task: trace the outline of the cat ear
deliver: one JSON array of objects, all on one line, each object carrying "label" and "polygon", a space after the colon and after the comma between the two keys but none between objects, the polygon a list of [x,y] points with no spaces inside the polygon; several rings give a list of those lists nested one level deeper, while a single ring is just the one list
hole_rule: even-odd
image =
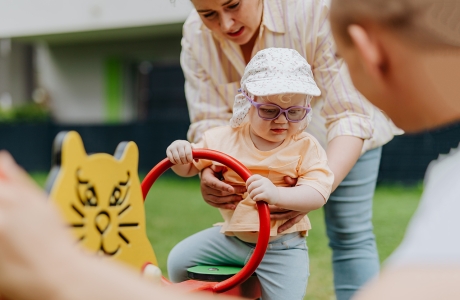
[{"label": "cat ear", "polygon": [[87,155],[83,145],[83,141],[78,133],[74,131],[67,132],[63,131],[58,134],[55,139],[53,144],[52,157],[52,168],[49,175],[45,188],[48,193],[50,192],[58,175],[60,171],[61,165],[70,169],[75,169],[82,161]]},{"label": "cat ear", "polygon": [[137,145],[133,142],[132,141],[130,142],[123,142],[119,144],[115,152],[114,157],[119,160],[122,164],[126,166],[126,168],[137,174],[138,170],[138,165],[139,153]]},{"label": "cat ear", "polygon": [[53,148],[53,165],[61,165],[63,166],[76,164],[80,163],[81,159],[87,156],[82,140],[79,134],[75,131],[70,131],[68,132],[60,132],[57,136],[54,143]]}]

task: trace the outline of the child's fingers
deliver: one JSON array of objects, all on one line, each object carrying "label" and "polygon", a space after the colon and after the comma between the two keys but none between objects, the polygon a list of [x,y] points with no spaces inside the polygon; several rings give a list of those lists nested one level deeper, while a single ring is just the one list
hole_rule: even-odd
[{"label": "child's fingers", "polygon": [[192,162],[193,160],[192,153],[192,149],[189,143],[187,143],[182,146],[180,153],[180,157],[183,164],[187,164]]},{"label": "child's fingers", "polygon": [[181,164],[185,164],[187,163],[186,158],[185,150],[184,146],[180,146],[182,147],[178,148],[178,162]]},{"label": "child's fingers", "polygon": [[251,176],[248,180],[248,182],[246,183],[249,194],[255,189],[259,187],[263,184],[263,181],[257,178],[255,179],[254,180]]},{"label": "child's fingers", "polygon": [[174,148],[168,148],[167,155],[167,156],[169,159],[171,163],[175,164],[179,163],[177,161],[178,153],[177,155],[177,150]]},{"label": "child's fingers", "polygon": [[263,188],[264,187],[260,187],[254,190],[254,196],[251,196],[251,199],[255,201],[264,201],[268,203],[269,203],[269,198],[266,192]]},{"label": "child's fingers", "polygon": [[254,184],[249,188],[248,189],[248,193],[251,198],[251,199],[255,200],[256,197],[264,191],[263,186],[255,186]]},{"label": "child's fingers", "polygon": [[187,164],[188,163],[187,158],[186,150],[186,146],[182,145],[178,150],[178,157],[179,163],[183,164]]},{"label": "child's fingers", "polygon": [[175,161],[171,150],[169,146],[166,152],[167,157],[171,163],[175,163]]},{"label": "child's fingers", "polygon": [[180,151],[180,149],[176,148],[172,151],[172,152],[174,164],[183,164],[182,161]]},{"label": "child's fingers", "polygon": [[187,163],[191,163],[193,160],[192,149],[190,145],[188,147],[187,146],[185,151]]},{"label": "child's fingers", "polygon": [[192,149],[190,143],[186,141],[181,140],[177,140],[172,143],[167,149],[167,156],[170,161],[175,164],[186,164],[191,163],[193,159],[192,156]]},{"label": "child's fingers", "polygon": [[261,179],[262,178],[264,178],[260,175],[256,174],[248,178],[247,182],[246,180],[246,185],[249,189],[249,187],[252,183],[257,181]]}]

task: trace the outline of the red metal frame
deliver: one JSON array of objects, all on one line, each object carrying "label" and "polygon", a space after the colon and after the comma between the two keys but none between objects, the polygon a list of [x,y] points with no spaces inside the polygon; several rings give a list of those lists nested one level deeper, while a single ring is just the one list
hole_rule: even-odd
[{"label": "red metal frame", "polygon": [[[249,278],[254,273],[261,261],[264,255],[268,245],[270,233],[270,215],[268,205],[262,201],[258,201],[257,206],[259,214],[260,227],[258,240],[253,254],[242,270],[230,278],[221,282],[209,284],[199,290],[209,290],[218,293],[223,293],[241,284]],[[215,161],[225,165],[235,171],[245,182],[253,174],[241,163],[232,157],[221,152],[203,149],[194,149],[192,152],[194,159],[205,159]],[[167,170],[173,165],[166,157],[150,171],[144,179],[141,185],[144,199],[144,202],[153,183]],[[163,278],[162,281],[171,284],[167,279]]]}]

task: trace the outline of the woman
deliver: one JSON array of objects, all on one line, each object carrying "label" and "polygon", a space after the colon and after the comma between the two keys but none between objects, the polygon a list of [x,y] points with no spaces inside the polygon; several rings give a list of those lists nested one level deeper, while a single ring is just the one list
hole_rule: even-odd
[{"label": "woman", "polygon": [[[326,148],[330,167],[335,175],[334,191],[325,207],[327,231],[333,253],[334,284],[338,300],[349,299],[356,290],[379,271],[379,262],[371,222],[373,194],[379,166],[381,147],[399,132],[389,119],[359,94],[350,82],[346,67],[342,60],[336,57],[334,46],[327,18],[330,12],[326,0],[191,0],[195,8],[185,23],[183,31],[181,63],[186,80],[185,89],[191,120],[188,136],[190,141],[197,142],[205,130],[217,126],[227,124],[232,115],[233,102],[246,64],[257,51],[271,47],[286,47],[295,49],[311,64],[314,76],[323,95],[312,102],[314,116],[309,130]],[[202,172],[201,189],[206,202],[216,207],[233,209],[235,201],[241,200],[242,187],[234,188],[220,181],[216,173],[209,169]],[[285,230],[304,216],[296,211],[278,214],[273,213],[272,218],[289,220],[279,230]],[[187,262],[176,248],[171,254],[171,260]],[[174,276],[176,270],[170,269],[169,273],[173,279],[180,280]]]}]

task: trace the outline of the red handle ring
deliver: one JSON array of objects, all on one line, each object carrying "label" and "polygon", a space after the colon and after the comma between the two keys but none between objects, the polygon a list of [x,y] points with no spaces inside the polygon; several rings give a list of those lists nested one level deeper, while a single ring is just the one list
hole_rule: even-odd
[{"label": "red handle ring", "polygon": [[[221,293],[227,291],[241,284],[249,278],[255,271],[262,260],[268,246],[270,234],[270,215],[267,203],[258,200],[257,205],[259,216],[259,220],[260,224],[258,240],[253,254],[245,266],[235,275],[223,281],[216,284],[212,287],[212,292]],[[205,159],[215,161],[225,165],[235,171],[245,182],[253,174],[241,163],[232,157],[221,152],[204,149],[193,149],[192,154],[194,159]],[[153,183],[167,170],[173,165],[166,157],[151,170],[144,179],[141,185],[144,199],[144,202]]]}]

